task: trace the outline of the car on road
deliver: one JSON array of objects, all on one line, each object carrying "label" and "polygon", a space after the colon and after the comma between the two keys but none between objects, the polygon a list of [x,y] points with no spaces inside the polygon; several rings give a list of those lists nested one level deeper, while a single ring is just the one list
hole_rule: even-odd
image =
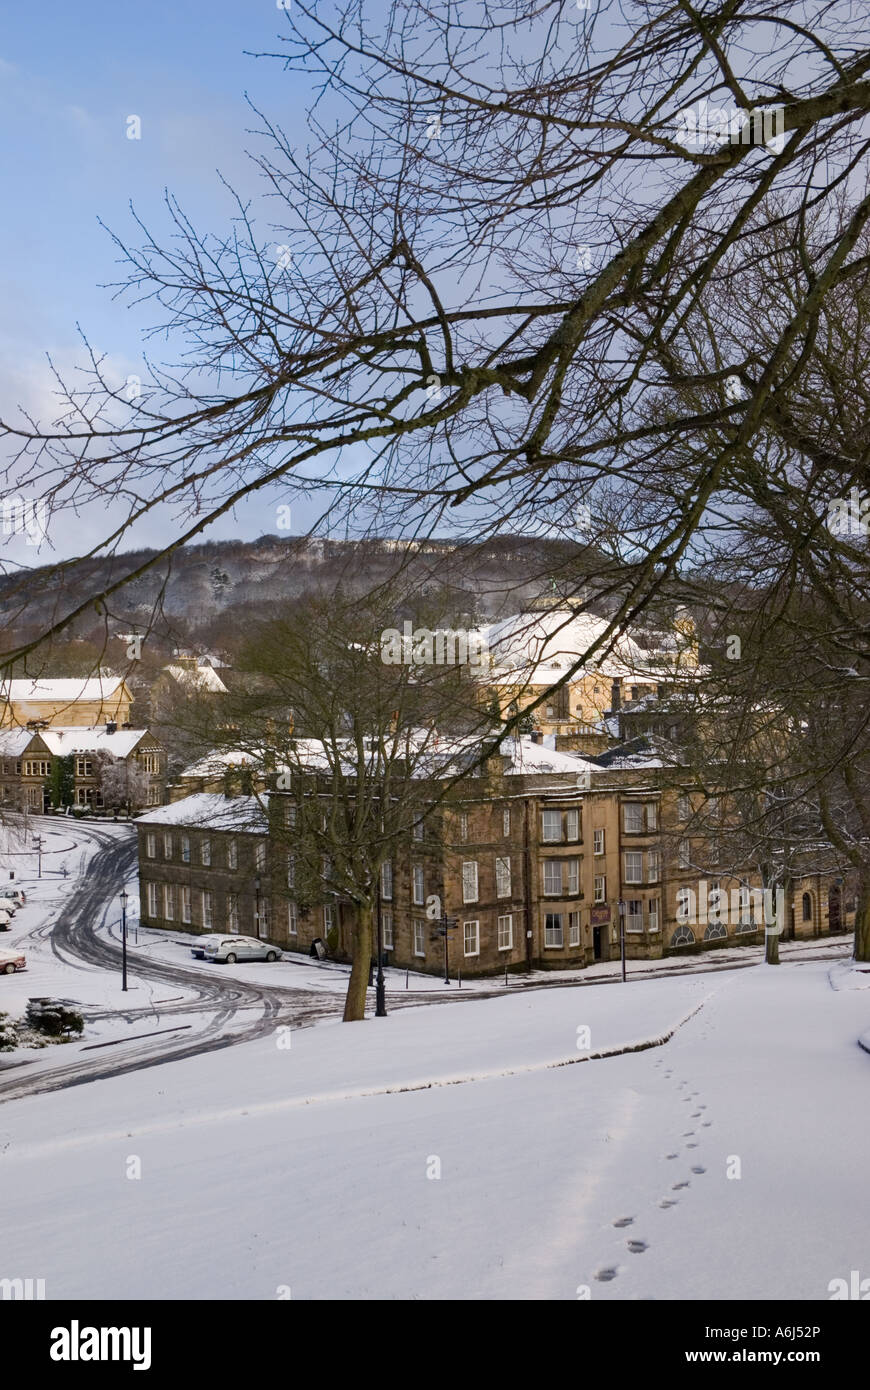
[{"label": "car on road", "polygon": [[10,951],[0,951],[0,973],[11,974],[17,971],[23,971],[26,967],[26,958],[24,954]]},{"label": "car on road", "polygon": [[191,954],[197,958],[205,959],[211,962],[232,964],[238,961],[265,960],[271,963],[281,958],[280,950],[256,938],[244,936],[211,936],[202,938],[191,950]]},{"label": "car on road", "polygon": [[0,887],[0,898],[7,898],[15,901],[16,905],[19,906],[26,904],[26,897],[22,889],[7,886]]},{"label": "car on road", "polygon": [[11,914],[3,910],[0,910],[0,931],[7,931],[11,929]]},{"label": "car on road", "polygon": [[0,911],[12,916],[18,909],[21,903],[7,895],[2,895],[0,898]]}]

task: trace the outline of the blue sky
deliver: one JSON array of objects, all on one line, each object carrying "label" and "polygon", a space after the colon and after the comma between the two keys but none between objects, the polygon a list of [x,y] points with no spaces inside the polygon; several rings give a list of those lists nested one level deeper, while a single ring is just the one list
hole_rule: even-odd
[{"label": "blue sky", "polygon": [[[0,224],[0,408],[5,416],[19,401],[42,413],[50,404],[51,380],[44,356],[49,351],[66,368],[78,354],[77,320],[95,346],[134,371],[141,360],[140,328],[149,322],[147,311],[132,311],[98,286],[119,278],[115,249],[96,219],[137,243],[128,204],[155,230],[166,228],[162,194],[167,187],[201,228],[223,229],[230,215],[230,202],[216,175],[216,168],[240,191],[255,192],[259,182],[244,150],[256,144],[248,132],[256,122],[244,99],[246,90],[259,107],[304,141],[305,91],[277,60],[246,56],[245,50],[277,52],[287,19],[274,0],[151,1],[145,6],[86,0],[78,6],[47,0],[38,6],[8,6],[0,36],[0,157],[4,209]],[[276,530],[274,506],[258,501],[247,512],[219,524],[209,535],[250,536]],[[127,117],[141,117],[141,140],[127,139]],[[292,531],[304,530],[314,513],[294,510]],[[20,559],[33,564],[37,555],[15,539]],[[157,521],[144,542],[161,539]],[[39,561],[50,558],[41,547]]]}]

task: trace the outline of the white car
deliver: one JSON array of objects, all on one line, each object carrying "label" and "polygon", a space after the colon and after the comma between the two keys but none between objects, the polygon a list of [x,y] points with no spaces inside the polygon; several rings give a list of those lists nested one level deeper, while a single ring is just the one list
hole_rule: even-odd
[{"label": "white car", "polygon": [[5,886],[0,889],[0,898],[6,898],[14,901],[17,906],[22,906],[26,900],[23,890],[13,887]]},{"label": "white car", "polygon": [[244,936],[207,936],[190,949],[192,956],[213,962],[233,964],[238,961],[253,960],[277,961],[281,956],[280,950],[256,938]]},{"label": "white car", "polygon": [[11,913],[0,909],[0,931],[9,931],[11,928]]},{"label": "white car", "polygon": [[14,914],[18,909],[20,905],[19,901],[9,896],[4,895],[0,895],[0,911],[9,915]]}]

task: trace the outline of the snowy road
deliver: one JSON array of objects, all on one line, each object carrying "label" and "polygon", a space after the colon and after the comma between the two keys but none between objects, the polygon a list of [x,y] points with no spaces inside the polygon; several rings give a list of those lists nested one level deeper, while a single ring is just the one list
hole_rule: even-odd
[{"label": "snowy road", "polygon": [[[322,1027],[265,1038],[54,1096],[14,1101],[0,1108],[0,1174],[14,1224],[4,1230],[1,1276],[45,1277],[48,1297],[250,1299],[395,1299],[678,1299],[828,1299],[828,1283],[855,1270],[870,1278],[870,1236],[863,1193],[869,1134],[870,1057],[855,1041],[870,1025],[870,989],[832,989],[829,964],[785,965],[581,990],[564,989],[392,1014],[388,1020]],[[684,1020],[663,1047],[576,1065],[578,1029],[589,1028],[593,1049],[659,1034]]]}]

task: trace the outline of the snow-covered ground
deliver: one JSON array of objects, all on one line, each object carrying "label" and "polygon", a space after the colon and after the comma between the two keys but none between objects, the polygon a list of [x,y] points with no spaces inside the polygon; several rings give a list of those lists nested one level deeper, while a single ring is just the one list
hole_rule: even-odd
[{"label": "snow-covered ground", "polygon": [[[395,1012],[386,1019],[273,1034],[234,1048],[0,1107],[0,1170],[14,1222],[5,1225],[0,1276],[46,1278],[48,1297],[272,1299],[291,1291],[295,1299],[606,1299],[827,1299],[829,1282],[857,1269],[870,1278],[870,1239],[861,1216],[870,1122],[865,1101],[870,1059],[856,1041],[870,1026],[870,993],[831,985],[841,966],[820,962],[659,978],[588,990],[558,988]],[[584,1061],[585,1053],[664,1035],[671,1040],[648,1050]]]}]

